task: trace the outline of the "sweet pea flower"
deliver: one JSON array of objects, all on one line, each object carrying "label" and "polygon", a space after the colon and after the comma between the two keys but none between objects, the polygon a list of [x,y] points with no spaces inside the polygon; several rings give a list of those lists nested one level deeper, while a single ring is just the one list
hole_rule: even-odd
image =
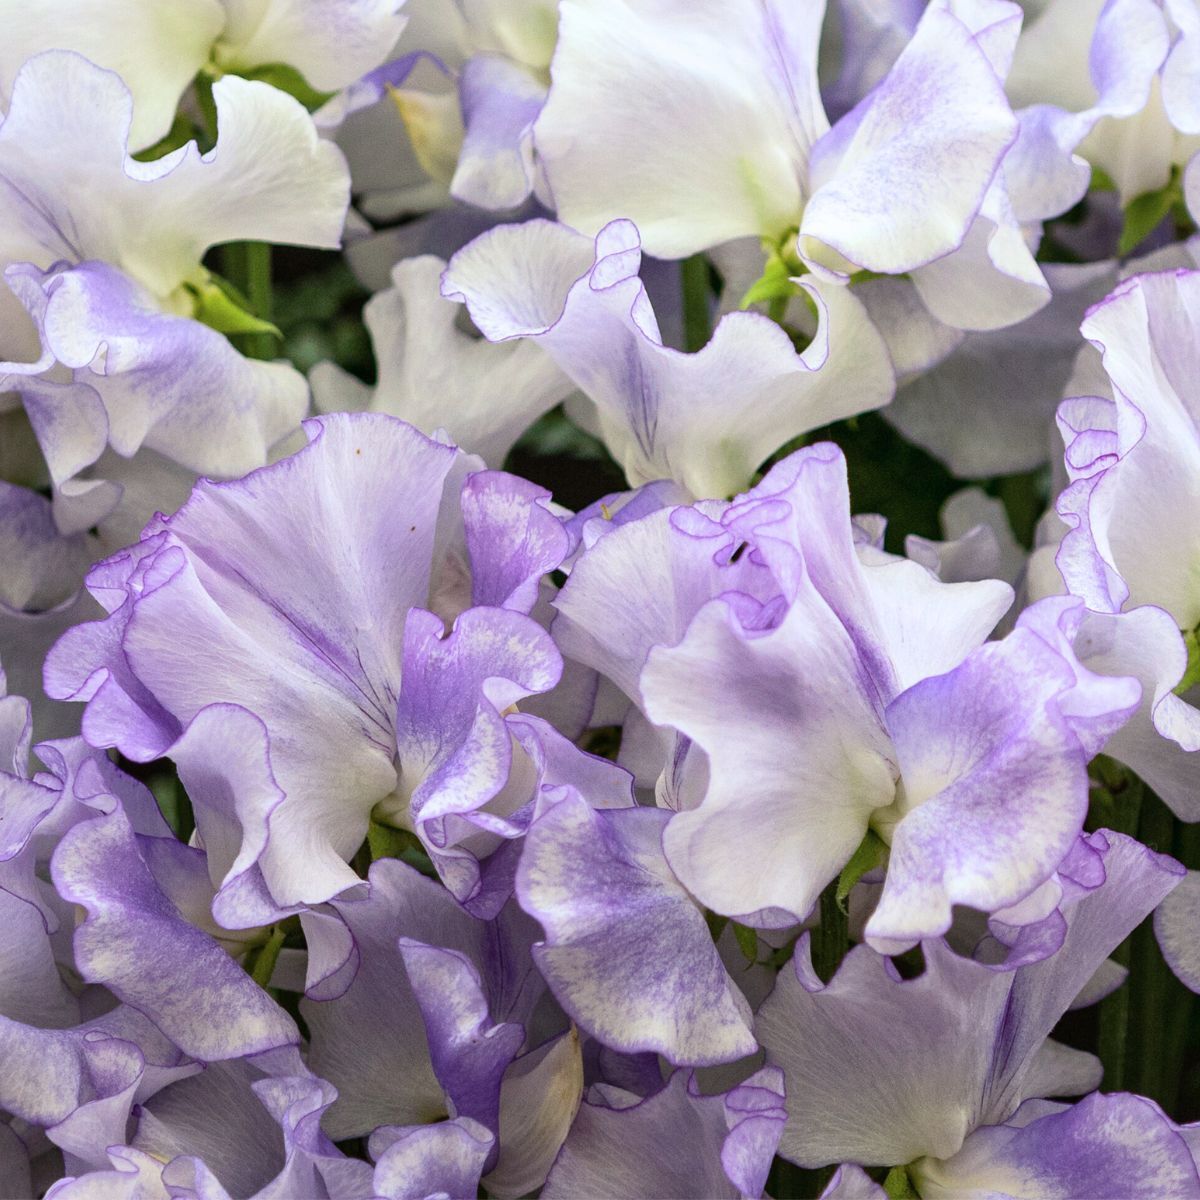
[{"label": "sweet pea flower", "polygon": [[297,70],[312,88],[333,92],[350,84],[381,63],[404,26],[403,0],[180,0],[176,3],[148,6],[135,0],[104,0],[74,6],[69,23],[52,0],[36,0],[28,4],[8,2],[0,5],[0,81],[7,101],[22,63],[45,50],[72,50],[122,77],[133,98],[134,110],[130,135],[131,150],[140,151],[161,140],[171,128],[183,91],[203,69],[213,75],[250,73],[260,68],[284,65]]},{"label": "sweet pea flower", "polygon": [[1072,1109],[1043,1103],[1040,1097],[1082,1095],[1095,1089],[1101,1074],[1098,1059],[1050,1040],[1049,1034],[1117,945],[1177,885],[1183,868],[1126,837],[1103,831],[1088,839],[1104,859],[1105,883],[1079,895],[1065,909],[1068,933],[1057,955],[1014,969],[955,956],[942,941],[924,942],[925,971],[915,979],[903,980],[890,962],[863,945],[851,951],[831,981],[824,986],[812,970],[805,940],[760,1011],[757,1028],[770,1062],[784,1070],[788,1117],[779,1152],[792,1161],[810,1167],[838,1161],[908,1168],[921,1196],[965,1195],[1068,1196],[1095,1194],[1097,1170],[1106,1171],[1103,1194],[1135,1194],[1154,1178],[1154,1194],[1200,1195],[1200,1181],[1186,1144],[1155,1104],[1124,1094],[1090,1097]]},{"label": "sweet pea flower", "polygon": [[1010,323],[1041,307],[1049,294],[1020,233],[999,167],[1019,130],[1002,88],[1022,14],[1014,4],[931,3],[890,70],[866,96],[831,127],[818,91],[817,52],[825,6],[743,2],[675,6],[632,1],[568,0],[562,4],[550,95],[535,125],[535,142],[560,219],[588,234],[623,216],[636,222],[648,253],[680,258],[740,237],[757,236],[795,266],[842,281],[860,272],[911,276],[922,302],[939,318],[962,328],[991,328]]},{"label": "sweet pea flower", "polygon": [[70,631],[47,658],[46,688],[53,697],[85,700],[84,735],[95,746],[117,746],[132,760],[173,757],[196,808],[197,824],[218,893],[213,912],[227,928],[251,927],[337,894],[359,880],[348,864],[373,820],[417,832],[460,900],[496,905],[505,897],[488,891],[479,860],[523,829],[508,818],[528,799],[513,749],[503,712],[526,695],[547,690],[558,680],[562,662],[547,634],[525,614],[536,600],[538,580],[561,560],[568,540],[558,520],[541,505],[546,493],[498,472],[467,475],[479,462],[387,416],[360,414],[319,418],[307,424],[308,447],[233,484],[201,483],[179,514],[151,523],[138,545],[92,569],[88,585],[110,616]]},{"label": "sweet pea flower", "polygon": [[1068,207],[1073,184],[1076,200],[1085,190],[1089,164],[1102,170],[1115,185],[1122,204],[1167,186],[1173,166],[1186,167],[1184,183],[1189,208],[1196,212],[1200,166],[1194,158],[1200,129],[1200,108],[1196,96],[1197,57],[1200,53],[1200,11],[1193,0],[1055,0],[1038,6],[1017,44],[1007,89],[1015,106],[1027,106],[1032,118],[1073,155],[1072,164],[1058,163]]},{"label": "sweet pea flower", "polygon": [[1069,483],[1055,504],[1066,529],[1054,560],[1069,592],[1082,598],[1095,615],[1088,618],[1091,665],[1096,670],[1137,675],[1144,688],[1138,717],[1115,739],[1110,752],[1142,775],[1177,813],[1193,817],[1200,744],[1200,716],[1189,675],[1189,652],[1179,631],[1191,637],[1200,623],[1200,599],[1190,569],[1200,516],[1192,482],[1200,457],[1200,437],[1196,417],[1195,310],[1200,301],[1200,272],[1176,271],[1134,276],[1089,312],[1081,331],[1100,353],[1103,370],[1093,382],[1097,394],[1070,396],[1057,413]]},{"label": "sweet pea flower", "polygon": [[[708,345],[690,355],[666,347],[641,277],[641,237],[632,222],[622,219],[605,226],[593,240],[552,221],[536,220],[521,225],[501,226],[477,239],[453,256],[443,278],[442,295],[462,302],[487,339],[504,344],[522,338],[542,349],[593,404],[600,435],[633,485],[670,478],[697,497],[724,496],[747,486],[755,469],[786,441],[830,422],[887,403],[895,383],[887,349],[857,299],[845,289],[817,280],[804,287],[818,314],[809,345],[798,354],[788,333],[758,313],[729,313],[719,322]],[[512,402],[491,418],[498,430],[516,406]],[[447,421],[469,418],[451,410]]]},{"label": "sweet pea flower", "polygon": [[[1003,642],[981,644],[1011,601],[1011,589],[999,580],[943,584],[923,567],[857,544],[849,516],[844,461],[835,447],[817,445],[783,460],[754,491],[728,505],[675,511],[658,529],[687,555],[708,558],[704,574],[685,574],[655,596],[683,593],[671,616],[682,632],[663,634],[669,621],[654,617],[648,637],[632,636],[615,593],[641,596],[642,556],[619,552],[653,517],[630,523],[596,543],[597,572],[588,573],[586,552],[558,600],[563,649],[614,678],[654,724],[675,731],[683,773],[663,842],[671,869],[689,892],[714,911],[768,927],[803,920],[870,830],[891,846],[885,893],[865,932],[873,946],[894,951],[947,930],[955,903],[998,913],[1039,892],[1077,840],[1087,808],[1087,761],[1138,704],[1137,683],[1095,675],[1079,666],[1070,648],[1078,610],[1026,613]],[[737,570],[724,587],[715,579],[732,556]]]},{"label": "sweet pea flower", "polygon": [[56,488],[56,517],[66,533],[88,528],[109,514],[117,498],[95,483],[72,489],[71,480],[95,463],[107,446],[126,459],[144,447],[161,453],[188,470],[229,477],[263,464],[271,447],[294,428],[308,403],[304,380],[291,366],[244,359],[220,333],[197,320],[214,285],[200,261],[209,247],[242,238],[336,247],[346,209],[348,180],[340,152],[319,139],[310,118],[295,100],[266,84],[229,77],[213,86],[219,129],[215,150],[202,156],[194,142],[148,164],[128,156],[133,100],[121,78],[68,51],[51,51],[31,59],[16,76],[8,113],[0,127],[0,178],[5,182],[0,258],[6,265],[8,313],[21,301],[39,335],[40,351],[34,362],[13,359],[2,366],[7,386],[20,392]]}]

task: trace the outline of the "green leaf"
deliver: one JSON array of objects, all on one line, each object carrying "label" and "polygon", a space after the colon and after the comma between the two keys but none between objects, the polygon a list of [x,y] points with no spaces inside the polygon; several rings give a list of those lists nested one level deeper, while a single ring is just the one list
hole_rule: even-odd
[{"label": "green leaf", "polygon": [[1174,689],[1175,694],[1182,695],[1200,682],[1200,630],[1194,629],[1183,634],[1184,642],[1187,649],[1188,657],[1185,671],[1179,683]]},{"label": "green leaf", "polygon": [[887,1195],[894,1200],[919,1200],[919,1195],[913,1186],[906,1167],[897,1165],[890,1170],[884,1180],[883,1187]]},{"label": "green leaf", "polygon": [[733,929],[735,938],[740,949],[748,962],[753,963],[757,961],[758,947],[758,941],[757,932],[753,929],[733,921]]},{"label": "green leaf", "polygon": [[204,280],[185,284],[195,303],[193,317],[219,332],[232,335],[268,333],[282,339],[281,331],[272,323],[254,315],[248,308],[245,299],[226,281],[210,273]]},{"label": "green leaf", "polygon": [[1132,200],[1125,208],[1124,222],[1118,244],[1118,254],[1123,257],[1131,253],[1161,222],[1169,213],[1179,198],[1180,188],[1178,178],[1173,176],[1172,180],[1163,188],[1155,192],[1146,193]]},{"label": "green leaf", "polygon": [[864,874],[884,864],[888,855],[888,845],[870,828],[839,877],[836,890],[836,900],[843,912],[847,912],[847,899],[854,886]]}]

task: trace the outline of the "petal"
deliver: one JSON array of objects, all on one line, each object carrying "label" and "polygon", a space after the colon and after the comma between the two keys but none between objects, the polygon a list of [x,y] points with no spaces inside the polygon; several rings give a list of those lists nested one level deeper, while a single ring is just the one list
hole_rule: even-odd
[{"label": "petal", "polygon": [[115,995],[149,1015],[184,1051],[201,1060],[241,1057],[300,1040],[293,1022],[212,939],[186,922],[157,885],[145,863],[127,819],[119,809],[109,815],[80,823],[62,839],[53,859],[54,880],[63,898],[84,907],[87,917],[77,929],[74,942],[77,967],[86,980],[105,983]]},{"label": "petal", "polygon": [[951,674],[921,681],[887,707],[887,725],[894,741],[905,792],[901,807],[911,806],[895,828],[883,895],[865,930],[868,943],[883,953],[898,953],[924,938],[939,936],[950,928],[952,906],[957,904],[992,913],[1025,897],[1053,873],[1081,831],[1088,804],[1087,756],[1057,701],[1075,682],[1069,665],[1036,636],[1019,629],[1000,642],[982,646]]},{"label": "petal", "polygon": [[808,148],[828,127],[817,88],[816,57],[823,3],[794,8],[775,2],[712,0],[684,5],[574,0],[561,6],[558,43],[552,67],[553,87],[535,127],[536,143],[561,220],[591,234],[616,217],[630,216],[641,230],[648,251],[660,257],[681,257],[746,234],[777,238],[797,222],[803,201],[803,179]]},{"label": "petal", "polygon": [[1085,1195],[1151,1194],[1161,1196],[1200,1197],[1200,1180],[1185,1141],[1155,1102],[1130,1094],[1101,1095],[1097,1093],[1062,1111],[1050,1113],[1018,1128],[1006,1125],[977,1130],[955,1156],[945,1162],[922,1161],[913,1170],[922,1195],[945,1196],[1004,1195],[1019,1200],[1064,1200]]},{"label": "petal", "polygon": [[709,757],[710,783],[701,807],[674,815],[663,840],[668,860],[683,884],[707,906],[727,915],[740,917],[777,908],[800,920],[810,912],[821,890],[841,870],[865,834],[871,812],[890,803],[894,788],[888,757],[890,746],[849,635],[809,584],[777,628],[759,635],[743,628],[729,602],[717,599],[700,610],[678,648],[653,650],[641,679],[647,714],[654,722],[673,726],[697,743]]},{"label": "petal", "polygon": [[227,72],[284,63],[298,70],[312,87],[322,91],[334,91],[356,82],[383,61],[405,27],[406,17],[399,12],[404,0],[334,0],[315,7],[304,0],[270,0],[266,3],[249,0],[224,0],[226,23],[214,57]]},{"label": "petal", "polygon": [[992,66],[967,26],[943,8],[930,8],[886,79],[813,148],[812,174],[815,190],[805,209],[800,228],[802,242],[820,242],[857,267],[883,273],[900,274],[938,259],[961,245],[982,203],[1002,156],[1017,136],[1017,125]]},{"label": "petal", "polygon": [[748,1006],[722,965],[702,915],[668,867],[662,852],[662,832],[668,813],[638,808],[595,811],[576,793],[560,801],[535,821],[527,835],[517,882],[522,906],[542,924],[547,940],[534,950],[536,962],[561,1003],[583,1028],[610,1047],[629,1053],[655,1050],[677,1065],[729,1061],[754,1052]]},{"label": "petal", "polygon": [[195,269],[209,246],[236,239],[334,246],[339,244],[349,184],[340,152],[321,138],[301,104],[269,85],[228,76],[213,86],[220,130],[216,148],[202,157],[193,143],[152,163],[140,163],[125,155],[132,103],[122,80],[73,53],[52,50],[27,62],[15,80],[9,114],[0,128],[0,174],[9,184],[4,244],[7,260],[28,260],[45,267],[57,260],[101,259],[121,267],[156,294],[165,297]]},{"label": "petal", "polygon": [[638,231],[629,221],[612,222],[596,236],[591,270],[579,269],[586,241],[570,230],[541,221],[494,230],[455,255],[443,280],[443,294],[464,300],[476,322],[492,340],[532,337],[598,407],[602,436],[634,485],[660,478],[675,478],[697,496],[723,496],[747,486],[756,467],[784,442],[829,422],[888,402],[894,380],[884,344],[859,303],[845,288],[813,284],[806,287],[820,314],[814,341],[798,356],[788,335],[757,313],[730,313],[720,321],[709,344],[693,355],[663,347],[646,289],[638,277],[641,255]]},{"label": "petal", "polygon": [[182,93],[209,57],[211,46],[227,18],[221,0],[189,0],[148,10],[136,0],[86,0],[73,6],[70,23],[65,27],[55,0],[36,0],[31,4],[0,12],[0,76],[6,84],[14,80],[24,61],[49,49],[69,49],[122,77],[135,102],[130,141],[134,151],[150,146],[169,132]]},{"label": "petal", "polygon": [[1178,978],[1193,991],[1200,992],[1200,873],[1190,870],[1178,887],[1166,897],[1154,915],[1154,929],[1164,957]]},{"label": "petal", "polygon": [[780,973],[776,989],[760,1009],[756,1029],[770,1061],[785,1070],[789,1120],[780,1149],[784,1157],[809,1167],[847,1160],[870,1165],[894,1165],[925,1155],[944,1159],[954,1154],[974,1128],[1007,1120],[1028,1096],[1078,1085],[1087,1078],[1074,1057],[1047,1059],[1043,1053],[1048,1034],[1109,954],[1176,884],[1183,869],[1130,839],[1106,832],[1091,837],[1104,856],[1105,883],[1074,897],[1065,908],[1067,934],[1058,954],[1012,971],[956,957],[940,942],[924,942],[925,973],[904,981],[887,961],[866,947],[852,949],[829,984],[823,986],[811,968],[806,940],[800,943],[793,968]]},{"label": "petal", "polygon": [[459,93],[464,125],[464,137],[450,191],[455,199],[486,209],[503,210],[516,208],[528,198],[534,187],[533,125],[546,96],[546,86],[523,66],[499,55],[479,54],[466,61],[459,78]]},{"label": "petal", "polygon": [[1110,291],[1116,276],[1110,263],[1081,266],[1050,266],[1045,269],[1053,293],[1050,303],[1033,316],[1008,329],[971,335],[941,362],[904,385],[883,415],[906,436],[934,454],[960,479],[1030,470],[1051,455],[1053,420],[1080,346],[1078,328],[1086,310]]},{"label": "petal", "polygon": [[585,1102],[542,1193],[550,1200],[583,1195],[621,1200],[642,1195],[723,1197],[760,1196],[783,1116],[778,1073],[767,1069],[724,1095],[700,1096],[689,1071],[676,1071],[664,1088],[655,1095],[618,1109]]},{"label": "petal", "polygon": [[[373,1182],[376,1194],[385,1200],[422,1200],[429,1195],[444,1195],[455,1198],[476,1195],[484,1163],[495,1143],[495,1137],[488,1129],[469,1117],[459,1117],[442,1123],[386,1129],[387,1145],[377,1156]],[[372,1145],[382,1141],[385,1130],[380,1130],[372,1138]]]},{"label": "petal", "polygon": [[93,388],[105,407],[107,440],[118,453],[128,458],[145,444],[195,472],[220,477],[240,476],[266,462],[269,449],[297,427],[308,405],[307,390],[299,373],[284,363],[255,362],[240,355],[224,336],[195,321],[161,312],[153,298],[122,273],[104,263],[90,262],[76,268],[48,273],[40,279],[49,300],[43,317],[44,339],[57,361],[75,370],[77,381]]},{"label": "petal", "polygon": [[319,411],[369,409],[405,419],[429,435],[444,427],[457,444],[499,467],[516,440],[536,419],[559,402],[572,386],[554,363],[536,344],[521,342],[497,345],[466,334],[455,325],[460,306],[441,297],[439,287],[445,262],[428,254],[402,260],[392,269],[392,286],[369,300],[363,311],[378,365],[378,385],[373,392],[329,362],[317,365],[310,378]]}]

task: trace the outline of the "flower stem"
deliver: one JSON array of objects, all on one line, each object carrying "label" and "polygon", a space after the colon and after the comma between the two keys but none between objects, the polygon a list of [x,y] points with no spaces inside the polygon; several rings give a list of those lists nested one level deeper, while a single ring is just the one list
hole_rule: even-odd
[{"label": "flower stem", "polygon": [[[1104,1069],[1103,1088],[1107,1091],[1122,1091],[1127,1085],[1129,1028],[1131,1021],[1131,999],[1132,979],[1128,979],[1101,1002],[1099,1016],[1099,1053]],[[1109,788],[1104,807],[1105,823],[1115,831],[1136,837],[1144,789],[1139,779],[1122,771],[1115,784]],[[1131,935],[1114,951],[1112,958],[1121,965],[1130,967],[1133,939]]]},{"label": "flower stem", "polygon": [[685,349],[689,352],[698,351],[706,345],[711,334],[709,273],[708,261],[703,254],[696,254],[682,261],[681,266],[682,304]]},{"label": "flower stem", "polygon": [[813,958],[814,968],[823,982],[828,984],[849,947],[848,919],[836,897],[836,880],[822,892],[820,899],[820,924],[813,933]]},{"label": "flower stem", "polygon": [[[262,242],[238,242],[224,246],[222,252],[222,264],[225,276],[245,297],[250,313],[263,320],[270,320],[272,303],[272,266],[270,245]],[[246,357],[258,359],[274,358],[275,338],[270,332],[237,334],[234,340],[239,349]]]}]

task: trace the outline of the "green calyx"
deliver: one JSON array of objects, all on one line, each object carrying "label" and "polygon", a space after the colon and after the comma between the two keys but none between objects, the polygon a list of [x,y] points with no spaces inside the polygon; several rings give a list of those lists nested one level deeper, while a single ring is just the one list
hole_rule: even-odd
[{"label": "green calyx", "polygon": [[1180,681],[1173,690],[1177,695],[1183,695],[1193,687],[1200,683],[1200,629],[1194,629],[1183,633],[1183,637],[1188,656],[1185,671]]},{"label": "green calyx", "polygon": [[884,1191],[893,1200],[919,1200],[919,1194],[915,1189],[906,1166],[896,1166],[889,1171],[883,1182]]},{"label": "green calyx", "polygon": [[217,331],[229,335],[254,334],[268,334],[281,339],[281,331],[272,323],[257,316],[251,311],[247,299],[229,282],[210,272],[202,271],[192,280],[182,285],[193,302],[193,317]]},{"label": "green calyx", "polygon": [[792,279],[805,273],[807,269],[799,257],[797,249],[797,231],[791,231],[778,243],[764,242],[766,257],[763,273],[749,288],[740,301],[739,308],[745,310],[756,304],[767,303],[769,315],[776,321],[781,320],[788,300],[801,291]]},{"label": "green calyx", "polygon": [[837,903],[843,912],[848,912],[847,898],[855,885],[866,873],[886,864],[889,851],[888,846],[874,830],[868,829],[864,838],[839,876],[835,893]]}]

